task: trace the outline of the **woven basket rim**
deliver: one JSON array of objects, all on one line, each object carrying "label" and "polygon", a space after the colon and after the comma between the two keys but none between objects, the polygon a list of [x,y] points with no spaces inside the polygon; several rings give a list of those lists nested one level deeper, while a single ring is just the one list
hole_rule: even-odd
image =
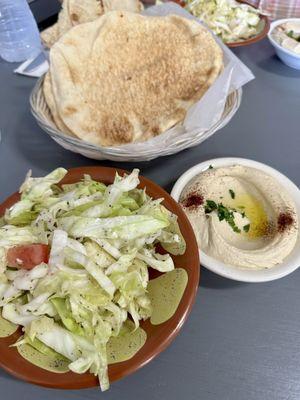
[{"label": "woven basket rim", "polygon": [[[126,150],[127,145],[116,146],[114,147],[109,146],[107,147],[95,145],[78,138],[69,135],[59,130],[55,125],[55,123],[48,118],[41,112],[41,108],[38,101],[40,97],[49,111],[50,111],[43,94],[42,86],[44,79],[43,75],[36,83],[30,95],[30,104],[31,112],[40,127],[56,141],[60,144],[64,141],[67,145],[75,147],[74,151],[89,151],[96,152],[100,155],[106,156],[138,158],[153,156],[154,151],[152,147],[149,151],[143,150],[143,154],[134,155],[131,151]],[[198,144],[226,125],[231,119],[236,112],[240,105],[242,96],[242,88],[239,88],[228,95],[224,109],[224,110],[219,120],[208,130],[200,132],[189,140],[184,139],[163,149],[161,149],[161,154],[155,154],[155,158],[161,156],[178,152],[190,147],[196,146]]]}]

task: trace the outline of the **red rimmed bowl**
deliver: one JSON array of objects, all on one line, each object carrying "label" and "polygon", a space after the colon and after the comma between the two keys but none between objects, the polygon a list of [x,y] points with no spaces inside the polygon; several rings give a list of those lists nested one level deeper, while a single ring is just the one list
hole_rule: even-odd
[{"label": "red rimmed bowl", "polygon": [[[109,366],[109,376],[110,382],[116,381],[134,372],[149,362],[166,348],[178,334],[190,311],[194,302],[198,288],[200,273],[199,255],[196,240],[191,226],[181,207],[162,188],[150,180],[140,176],[140,187],[147,189],[147,194],[154,198],[164,198],[163,205],[177,216],[181,231],[186,241],[187,247],[185,254],[180,256],[172,256],[176,267],[184,268],[188,274],[188,283],[180,303],[173,317],[161,325],[152,325],[149,320],[142,322],[141,327],[147,332],[147,341],[138,353],[130,360]],[[98,380],[93,375],[88,373],[80,375],[71,372],[60,374],[56,374],[37,367],[22,358],[15,347],[9,347],[21,336],[21,329],[9,337],[0,339],[0,366],[12,375],[31,383],[51,388],[68,389],[78,389],[98,386]],[[81,167],[70,169],[61,183],[73,183],[79,181],[85,174],[89,174],[95,180],[108,184],[112,183],[117,171],[122,176],[126,171],[118,169],[103,167]],[[0,216],[4,215],[4,211],[19,200],[19,194],[15,193],[0,205]]]}]

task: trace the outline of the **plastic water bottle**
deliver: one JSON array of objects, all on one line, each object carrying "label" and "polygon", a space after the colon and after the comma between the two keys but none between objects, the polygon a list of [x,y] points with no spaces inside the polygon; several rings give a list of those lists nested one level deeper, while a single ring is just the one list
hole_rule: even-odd
[{"label": "plastic water bottle", "polygon": [[26,0],[0,0],[0,56],[5,60],[11,62],[20,62],[36,56],[42,49],[40,37],[37,25],[32,13]]}]

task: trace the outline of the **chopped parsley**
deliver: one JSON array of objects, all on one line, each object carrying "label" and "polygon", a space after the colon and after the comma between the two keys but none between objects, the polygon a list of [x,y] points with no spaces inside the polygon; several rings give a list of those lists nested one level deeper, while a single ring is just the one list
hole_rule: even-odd
[{"label": "chopped parsley", "polygon": [[209,169],[212,169],[215,168],[211,165],[209,165]]},{"label": "chopped parsley", "polygon": [[244,232],[248,233],[250,229],[250,224],[248,224],[244,226],[243,227]]},{"label": "chopped parsley", "polygon": [[235,192],[231,189],[229,189],[229,192],[232,199],[235,199]]},{"label": "chopped parsley", "polygon": [[205,209],[205,213],[208,214],[213,213],[211,212],[216,211],[220,222],[224,220],[229,224],[233,231],[237,233],[241,233],[241,231],[235,223],[234,215],[235,209],[226,207],[222,203],[218,203],[218,205],[215,201],[211,200],[206,200]]},{"label": "chopped parsley", "polygon": [[287,36],[299,42],[300,42],[300,38],[296,36],[298,35],[292,30],[288,32],[287,31]]},{"label": "chopped parsley", "polygon": [[210,213],[215,210],[217,210],[218,207],[216,202],[212,200],[206,200],[205,208],[205,212],[206,214]]}]

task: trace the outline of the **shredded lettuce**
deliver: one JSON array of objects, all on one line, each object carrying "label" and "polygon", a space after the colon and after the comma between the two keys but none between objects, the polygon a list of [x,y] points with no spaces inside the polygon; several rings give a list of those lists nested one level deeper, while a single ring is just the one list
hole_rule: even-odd
[{"label": "shredded lettuce", "polygon": [[242,4],[235,0],[185,0],[186,4],[186,9],[201,20],[205,22],[210,29],[226,43],[244,40],[255,36],[258,32],[260,19],[259,15],[262,11],[246,4]]},{"label": "shredded lettuce", "polygon": [[59,219],[58,223],[61,228],[67,231],[70,236],[76,238],[93,238],[116,239],[120,239],[124,241],[132,240],[140,237],[144,237],[152,234],[166,227],[169,223],[164,220],[145,215],[134,215],[130,216],[118,216],[111,218],[100,218],[78,217],[67,217]]},{"label": "shredded lettuce", "polygon": [[31,178],[31,171],[29,171],[23,184],[21,185],[20,190],[21,196],[21,200],[26,199],[30,200],[35,201],[46,198],[53,195],[53,191],[52,186],[58,183],[66,174],[68,171],[62,168],[58,168],[49,174],[44,177],[40,178]]},{"label": "shredded lettuce", "polygon": [[[184,254],[185,243],[177,222],[177,218],[162,205],[163,199],[152,200],[146,193],[145,189],[139,189],[138,169],[122,177],[117,174],[113,183],[107,186],[85,175],[81,181],[73,184],[57,185],[67,172],[64,168],[59,168],[43,178],[32,178],[29,173],[20,189],[21,199],[5,213],[0,226],[0,305],[3,317],[12,322],[23,326],[24,335],[15,345],[28,344],[44,354],[64,356],[69,362],[69,369],[77,373],[89,371],[98,377],[102,391],[109,388],[106,347],[110,338],[118,336],[129,317],[137,328],[142,320],[151,317],[152,307],[147,291],[150,267],[164,273],[175,268],[170,254],[160,254],[156,251],[158,242],[171,254]],[[11,247],[35,243],[47,244],[50,248],[48,263],[43,262],[29,270],[8,268],[7,253]]]},{"label": "shredded lettuce", "polygon": [[39,317],[30,314],[28,315],[23,315],[19,313],[15,304],[14,303],[10,303],[5,305],[4,304],[2,311],[2,317],[13,323],[17,325],[21,325],[25,327],[28,325],[30,325],[33,321],[37,319]]},{"label": "shredded lettuce", "polygon": [[4,225],[0,230],[0,249],[9,248],[18,245],[37,243],[40,242],[38,235],[34,228],[30,226],[26,227],[18,227],[10,225]]},{"label": "shredded lettuce", "polygon": [[51,302],[55,308],[63,324],[68,330],[72,332],[80,335],[84,335],[84,330],[74,319],[71,312],[71,309],[68,303],[68,299],[56,297],[51,299]]},{"label": "shredded lettuce", "polygon": [[60,359],[64,359],[64,357],[36,338],[32,340],[30,338],[27,334],[25,334],[12,346],[19,346],[25,344],[29,345],[40,352],[41,353],[45,355],[55,357]]}]

